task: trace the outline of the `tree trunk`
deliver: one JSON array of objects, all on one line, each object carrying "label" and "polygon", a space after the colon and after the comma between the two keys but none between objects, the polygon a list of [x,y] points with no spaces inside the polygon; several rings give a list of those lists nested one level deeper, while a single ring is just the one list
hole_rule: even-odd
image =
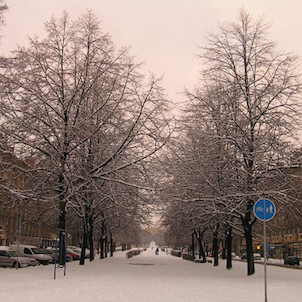
[{"label": "tree trunk", "polygon": [[100,247],[100,259],[103,259],[104,257],[104,240],[102,236],[100,236],[100,241],[99,239]]},{"label": "tree trunk", "polygon": [[63,184],[64,180],[64,176],[60,174],[59,179],[59,201],[60,199],[59,208],[60,208],[59,219],[58,230],[59,228],[59,261],[60,265],[65,265],[66,251],[66,240],[65,236],[66,236],[65,230],[66,222],[66,204],[64,192],[64,186]]},{"label": "tree trunk", "polygon": [[100,242],[100,259],[106,258],[105,257],[105,252],[106,248],[105,244],[105,240],[106,236],[105,238],[106,230],[105,223],[106,222],[102,221],[101,231]]},{"label": "tree trunk", "polygon": [[191,241],[191,248],[193,260],[195,259],[195,245],[194,236],[194,232],[192,232],[191,239],[192,243]]},{"label": "tree trunk", "polygon": [[218,227],[213,233],[213,252],[214,262],[214,266],[218,266],[219,263],[218,258]]},{"label": "tree trunk", "polygon": [[256,220],[256,217],[251,223],[251,214],[252,210],[253,202],[254,201],[250,200],[247,206],[247,210],[245,216],[246,217],[241,216],[242,224],[243,224],[244,232],[246,243],[247,263],[247,275],[253,275],[255,272],[254,260],[253,255],[253,248],[252,231],[252,227]]},{"label": "tree trunk", "polygon": [[224,261],[226,258],[226,240],[222,240],[221,242],[222,246],[222,253],[221,257]]},{"label": "tree trunk", "polygon": [[232,231],[232,226],[227,226],[227,235],[226,242],[227,256],[226,267],[227,269],[231,269],[232,267],[232,236],[233,238]]},{"label": "tree trunk", "polygon": [[79,263],[80,265],[84,265],[85,261],[85,257],[87,245],[88,238],[87,227],[84,227],[83,239],[82,243],[81,252],[80,262]]},{"label": "tree trunk", "polygon": [[205,263],[206,261],[206,256],[202,241],[202,239],[203,233],[202,235],[200,231],[197,237],[196,235],[199,249],[199,259],[203,258],[201,259],[203,259],[202,262]]},{"label": "tree trunk", "polygon": [[92,214],[89,219],[89,230],[88,234],[89,246],[90,253],[89,256],[90,261],[93,261],[94,259],[94,251],[93,234],[93,219]]},{"label": "tree trunk", "polygon": [[245,232],[245,236],[247,252],[247,274],[250,275],[254,274],[255,272],[254,260],[253,253],[253,248],[252,233],[251,226],[250,224]]},{"label": "tree trunk", "polygon": [[110,257],[113,257],[114,248],[113,245],[113,239],[112,232],[110,232]]},{"label": "tree trunk", "polygon": [[104,243],[104,248],[105,256],[107,259],[108,255],[108,236],[106,235]]}]

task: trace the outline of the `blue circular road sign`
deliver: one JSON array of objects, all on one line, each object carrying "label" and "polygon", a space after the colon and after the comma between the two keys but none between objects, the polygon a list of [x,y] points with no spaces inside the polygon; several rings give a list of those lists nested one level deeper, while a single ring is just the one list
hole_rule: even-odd
[{"label": "blue circular road sign", "polygon": [[257,218],[262,221],[268,221],[272,219],[275,216],[276,210],[275,204],[270,200],[268,199],[259,199],[254,205],[254,213]]}]

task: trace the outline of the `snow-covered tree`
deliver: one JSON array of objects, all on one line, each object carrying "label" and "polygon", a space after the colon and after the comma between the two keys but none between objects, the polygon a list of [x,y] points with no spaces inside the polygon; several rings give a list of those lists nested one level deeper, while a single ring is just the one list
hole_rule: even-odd
[{"label": "snow-covered tree", "polygon": [[169,134],[168,124],[163,114],[165,100],[160,81],[152,76],[149,82],[145,81],[139,69],[140,65],[129,56],[127,48],[116,51],[109,35],[101,32],[98,21],[92,12],[88,12],[73,22],[65,12],[61,19],[53,18],[45,24],[47,37],[41,40],[37,38],[31,39],[29,47],[15,50],[1,74],[1,122],[0,131],[6,135],[14,146],[19,157],[31,157],[44,175],[42,182],[46,179],[51,186],[49,193],[59,204],[59,219],[58,228],[63,231],[66,227],[66,209],[79,193],[91,203],[87,195],[93,187],[90,183],[95,180],[106,182],[112,181],[123,182],[118,172],[137,165],[157,151],[164,145]]},{"label": "snow-covered tree", "polygon": [[[255,23],[250,15],[242,10],[240,14],[239,22],[221,24],[218,34],[211,34],[207,37],[205,46],[201,48],[200,57],[205,64],[200,85],[195,91],[186,93],[189,99],[199,105],[202,117],[217,117],[215,123],[219,123],[221,131],[219,137],[232,159],[233,171],[235,172],[231,186],[238,189],[233,192],[233,200],[236,204],[231,212],[240,218],[247,245],[248,265],[248,275],[254,274],[252,235],[252,227],[256,220],[253,215],[253,206],[255,201],[262,196],[274,198],[274,194],[260,184],[265,184],[267,177],[271,177],[269,172],[288,162],[288,152],[292,147],[292,143],[295,139],[294,132],[297,128],[301,103],[300,99],[301,85],[297,69],[297,58],[291,54],[277,51],[276,43],[268,40],[268,27],[261,18]],[[216,106],[218,100],[220,105]]]}]

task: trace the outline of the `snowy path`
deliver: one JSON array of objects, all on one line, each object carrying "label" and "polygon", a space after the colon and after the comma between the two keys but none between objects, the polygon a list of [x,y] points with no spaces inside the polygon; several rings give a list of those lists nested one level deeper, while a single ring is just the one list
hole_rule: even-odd
[{"label": "snowy path", "polygon": [[[114,257],[101,260],[97,259],[91,264],[88,260],[84,266],[79,266],[77,262],[69,263],[67,269],[67,276],[63,276],[62,268],[57,270],[57,280],[53,280],[53,266],[42,266],[16,270],[10,269],[0,269],[0,301],[11,302],[34,302],[39,301],[78,302],[106,301],[121,302],[127,301],[136,302],[177,302],[181,301],[192,302],[222,301],[241,302],[255,302],[264,301],[263,287],[263,265],[257,265],[255,276],[246,277],[246,263],[234,262],[232,271],[225,270],[225,263],[221,261],[219,267],[213,267],[211,263],[197,264],[174,257],[161,252],[157,257],[151,249],[138,256],[127,259],[124,252],[117,252]],[[268,271],[268,301],[276,302],[280,301],[295,302],[302,301],[302,270],[296,270],[269,266]]]}]

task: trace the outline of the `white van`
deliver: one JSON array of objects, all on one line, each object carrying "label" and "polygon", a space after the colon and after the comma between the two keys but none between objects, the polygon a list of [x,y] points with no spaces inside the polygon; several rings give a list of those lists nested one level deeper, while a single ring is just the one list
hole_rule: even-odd
[{"label": "white van", "polygon": [[26,257],[30,257],[35,259],[41,264],[47,265],[52,262],[52,257],[46,254],[41,250],[37,247],[29,245],[25,245],[19,244],[21,245],[12,245],[9,247],[9,251],[14,251],[19,255],[17,256]]},{"label": "white van", "polygon": [[17,267],[21,268],[29,266],[34,266],[38,265],[38,263],[34,258],[28,257],[18,257],[15,251],[9,251],[7,246],[0,246],[0,266],[7,267],[5,266],[12,267]]}]

